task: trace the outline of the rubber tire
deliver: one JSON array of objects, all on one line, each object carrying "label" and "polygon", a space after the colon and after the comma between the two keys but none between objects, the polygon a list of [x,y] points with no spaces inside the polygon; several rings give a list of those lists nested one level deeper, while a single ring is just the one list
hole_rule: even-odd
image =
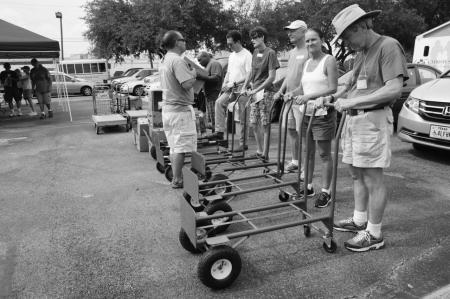
[{"label": "rubber tire", "polygon": [[[195,212],[200,212],[204,210],[204,205],[202,205],[199,207],[193,207],[191,204],[191,197],[187,192],[183,191],[182,195],[183,197],[192,208]],[[203,225],[207,225],[205,224],[200,224]]]},{"label": "rubber tire", "polygon": [[172,182],[173,178],[173,171],[171,166],[169,164],[165,169],[164,174],[166,179],[170,182]]},{"label": "rubber tire", "polygon": [[156,148],[153,144],[150,149],[150,153],[151,157],[155,160],[157,159],[156,152]]},{"label": "rubber tire", "polygon": [[324,248],[326,252],[331,253],[335,253],[337,249],[337,245],[335,241],[333,240],[331,240],[330,245],[329,247],[326,241],[323,242],[323,248]]},{"label": "rubber tire", "polygon": [[[224,180],[229,179],[228,176],[227,176],[223,174],[216,174],[212,176],[210,180],[211,182],[220,180]],[[232,187],[228,185],[225,188],[225,192],[221,195],[223,195],[224,200],[227,197],[224,195],[223,194],[230,192],[231,192],[232,188]],[[212,190],[211,189],[210,194],[217,194],[215,189],[212,188],[217,188],[215,187],[219,185],[210,185],[209,188],[214,190]],[[222,186],[221,184],[220,186]]]},{"label": "rubber tire", "polygon": [[142,94],[141,92],[140,96],[142,96],[146,93],[145,92],[144,87],[139,85],[135,87],[134,86],[132,94],[136,96],[139,96],[139,94],[137,92],[138,89],[141,89]]},{"label": "rubber tire", "polygon": [[194,247],[185,231],[181,227],[179,234],[179,241],[182,247],[189,252],[196,254],[203,252],[195,247]]},{"label": "rubber tire", "polygon": [[[217,212],[221,211],[226,212],[231,212],[232,210],[231,206],[227,203],[224,201],[217,201],[219,202],[215,202],[208,204],[204,210],[208,215],[213,215]],[[222,225],[211,229],[211,232],[208,232],[208,235],[214,235],[219,234],[226,231],[228,228],[230,224],[226,224],[228,225]],[[207,221],[209,222],[205,225],[213,225],[212,219]],[[229,217],[226,221],[231,221],[233,217]]]},{"label": "rubber tire", "polygon": [[[221,289],[225,288],[229,286],[233,283],[240,273],[242,265],[242,262],[240,257],[236,250],[226,245],[221,245],[212,248],[208,251],[202,256],[197,269],[197,274],[200,280],[204,285],[213,289]],[[217,279],[212,276],[211,271],[213,264],[217,261],[222,259],[228,260],[231,264],[232,268],[230,274],[226,277],[222,279]]]},{"label": "rubber tire", "polygon": [[281,190],[279,191],[279,195],[278,197],[281,202],[287,202],[289,200],[290,196],[285,192]]},{"label": "rubber tire", "polygon": [[165,174],[166,167],[160,163],[158,161],[156,164],[156,168],[158,171],[159,172],[163,174],[164,172]]},{"label": "rubber tire", "polygon": [[92,94],[92,88],[88,86],[85,86],[81,88],[80,93],[84,96],[91,96]]}]

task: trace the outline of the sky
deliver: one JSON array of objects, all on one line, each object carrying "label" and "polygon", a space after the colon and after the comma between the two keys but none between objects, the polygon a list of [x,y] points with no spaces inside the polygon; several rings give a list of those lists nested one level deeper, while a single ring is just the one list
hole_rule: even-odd
[{"label": "sky", "polygon": [[83,54],[88,52],[90,46],[88,41],[83,37],[83,33],[88,29],[82,18],[85,13],[82,7],[89,0],[0,0],[1,11],[0,18],[8,22],[49,38],[60,41],[60,21],[55,16],[55,12],[61,12],[63,16],[62,20],[63,26],[63,37],[64,55],[66,59],[73,54]]}]

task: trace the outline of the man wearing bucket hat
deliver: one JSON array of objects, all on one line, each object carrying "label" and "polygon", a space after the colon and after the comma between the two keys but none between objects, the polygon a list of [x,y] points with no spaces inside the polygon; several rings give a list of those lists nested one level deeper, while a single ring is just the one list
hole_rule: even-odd
[{"label": "man wearing bucket hat", "polygon": [[[382,218],[387,201],[386,196],[386,189],[383,179],[383,169],[389,167],[391,158],[390,139],[393,132],[393,118],[390,106],[394,101],[400,97],[403,83],[408,77],[404,52],[398,41],[390,37],[380,35],[373,31],[372,18],[378,15],[381,11],[372,11],[367,13],[356,4],[344,8],[331,20],[337,34],[332,43],[340,39],[348,46],[357,52],[353,69],[353,74],[346,85],[346,89],[338,92],[327,99],[328,101],[336,99],[335,108],[339,111],[347,110],[348,114],[342,135],[343,162],[350,165],[350,169],[354,184],[354,192],[355,206],[353,216],[347,219],[337,222],[334,226],[336,230],[356,232],[356,236],[343,244],[348,250],[360,252],[384,247],[384,240],[381,230]],[[344,94],[348,95],[345,99],[341,98]]]},{"label": "man wearing bucket hat", "polygon": [[[303,71],[303,65],[309,56],[305,46],[305,33],[307,29],[307,24],[301,20],[295,20],[284,28],[288,35],[290,42],[296,46],[288,53],[288,61],[285,80],[280,88],[274,95],[274,100],[279,99],[285,93],[285,100],[289,100],[289,93],[298,88],[300,84]],[[291,141],[292,160],[286,167],[286,171],[290,172],[298,169],[299,162],[298,151],[298,134],[300,123],[299,123],[301,115],[299,105],[294,104],[288,114],[283,116],[284,120],[286,116],[288,120],[287,126],[288,128],[288,134]]]}]

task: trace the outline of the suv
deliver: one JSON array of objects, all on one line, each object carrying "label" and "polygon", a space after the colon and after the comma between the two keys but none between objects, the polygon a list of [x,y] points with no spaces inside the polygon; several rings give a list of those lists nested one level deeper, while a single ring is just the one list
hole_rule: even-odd
[{"label": "suv", "polygon": [[443,149],[450,150],[450,97],[449,93],[450,81],[450,70],[449,70],[438,78],[428,82],[416,88],[412,91],[402,107],[398,120],[398,137],[403,141],[412,143],[415,149],[422,149],[428,147],[433,147]]}]

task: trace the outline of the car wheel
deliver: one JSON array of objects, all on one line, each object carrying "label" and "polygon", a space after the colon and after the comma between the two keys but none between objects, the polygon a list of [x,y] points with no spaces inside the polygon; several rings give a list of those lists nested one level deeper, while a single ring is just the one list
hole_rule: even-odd
[{"label": "car wheel", "polygon": [[92,88],[88,86],[85,86],[81,88],[81,94],[85,96],[89,96],[92,95]]},{"label": "car wheel", "polygon": [[141,96],[144,95],[144,87],[142,86],[136,86],[135,88],[134,86],[133,93],[133,94],[137,96]]}]

